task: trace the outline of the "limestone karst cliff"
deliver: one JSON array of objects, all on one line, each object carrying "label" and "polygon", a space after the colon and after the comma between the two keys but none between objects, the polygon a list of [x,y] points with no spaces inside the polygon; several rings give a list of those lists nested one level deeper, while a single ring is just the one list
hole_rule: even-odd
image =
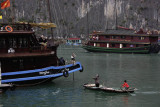
[{"label": "limestone karst cliff", "polygon": [[[49,0],[49,4],[48,3],[47,0],[10,0],[11,2],[11,7],[0,11],[3,16],[3,20],[0,21],[1,23],[4,22],[12,22],[12,19],[14,19],[14,22],[22,21],[35,22],[37,23],[42,22],[50,22],[49,18],[48,9],[48,4],[51,8],[51,18],[54,23],[56,23],[57,27],[54,31],[55,36],[63,36],[61,37],[70,36],[85,36],[94,30],[106,31],[104,30],[109,29],[115,29],[117,25],[123,26],[126,27],[131,27],[135,29],[143,28],[146,29],[158,29],[159,31],[160,21],[160,1],[158,0]],[[51,33],[48,31],[44,31],[48,34]],[[3,2],[4,0],[0,1]]]}]

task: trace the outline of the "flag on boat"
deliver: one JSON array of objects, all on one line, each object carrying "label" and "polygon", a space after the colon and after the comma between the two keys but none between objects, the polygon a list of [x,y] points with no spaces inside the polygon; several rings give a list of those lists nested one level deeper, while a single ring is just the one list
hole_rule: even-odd
[{"label": "flag on boat", "polygon": [[7,0],[1,3],[1,9],[3,9],[9,7],[10,7],[10,0]]},{"label": "flag on boat", "polygon": [[0,19],[2,19],[2,15],[0,15]]}]

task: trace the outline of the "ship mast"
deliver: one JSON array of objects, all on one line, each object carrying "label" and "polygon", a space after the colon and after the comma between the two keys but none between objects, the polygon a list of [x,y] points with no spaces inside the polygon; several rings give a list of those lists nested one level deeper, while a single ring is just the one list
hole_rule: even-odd
[{"label": "ship mast", "polygon": [[[47,0],[48,6],[49,18],[51,24],[52,22],[51,13],[50,6],[50,2],[51,1]],[[53,39],[53,28],[51,26],[51,33]]]}]

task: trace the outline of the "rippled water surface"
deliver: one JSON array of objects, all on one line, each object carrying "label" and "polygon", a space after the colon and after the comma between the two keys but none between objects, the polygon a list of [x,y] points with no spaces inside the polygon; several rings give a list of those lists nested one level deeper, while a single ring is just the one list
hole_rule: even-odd
[{"label": "rippled water surface", "polygon": [[[58,47],[58,57],[62,57],[62,56],[66,59],[69,64],[70,56],[73,51],[76,55],[76,60],[81,62],[84,67],[84,72],[75,72],[73,78],[73,74],[70,74],[68,78],[62,77],[54,80],[46,84],[42,84],[37,86],[17,88],[15,91],[8,91],[4,94],[0,94],[0,107],[152,107],[159,107],[160,103],[160,54],[133,54],[99,53],[95,53],[87,52],[83,49],[79,47],[63,46]],[[92,78],[98,73],[100,76],[100,82],[104,85],[110,87],[116,88],[120,88],[121,84],[123,83],[124,79],[128,80],[128,84],[132,87],[136,87],[138,89],[135,93],[131,94],[130,93],[126,94],[114,94],[84,89],[83,86],[84,83],[94,83]]]}]

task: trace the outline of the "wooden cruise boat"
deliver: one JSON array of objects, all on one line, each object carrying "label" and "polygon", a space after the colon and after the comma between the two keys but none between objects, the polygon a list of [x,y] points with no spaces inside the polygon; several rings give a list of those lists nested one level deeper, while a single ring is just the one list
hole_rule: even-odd
[{"label": "wooden cruise boat", "polygon": [[158,44],[158,38],[160,35],[157,33],[149,32],[145,32],[141,29],[137,32],[133,31],[135,30],[124,28],[126,29],[123,28],[116,30],[108,30],[105,32],[92,32],[94,33],[90,35],[90,40],[82,47],[88,51],[95,52],[99,52],[116,53],[144,53],[142,54],[151,53],[158,53],[160,49],[160,47]]},{"label": "wooden cruise boat", "polygon": [[29,24],[18,23],[16,24],[10,24],[8,27],[8,24],[1,23],[0,26],[1,30],[0,31],[0,53],[1,73],[1,78],[2,78],[0,82],[3,84],[7,84],[11,83],[16,85],[17,86],[30,85],[34,85],[53,80],[54,79],[63,76],[67,77],[70,73],[78,71],[84,71],[80,62],[76,62],[75,64],[70,64],[66,65],[62,64],[60,65],[59,59],[57,56],[57,49],[58,45],[52,43],[47,45],[45,49],[38,40],[36,36],[34,31],[32,30],[32,26]]}]

